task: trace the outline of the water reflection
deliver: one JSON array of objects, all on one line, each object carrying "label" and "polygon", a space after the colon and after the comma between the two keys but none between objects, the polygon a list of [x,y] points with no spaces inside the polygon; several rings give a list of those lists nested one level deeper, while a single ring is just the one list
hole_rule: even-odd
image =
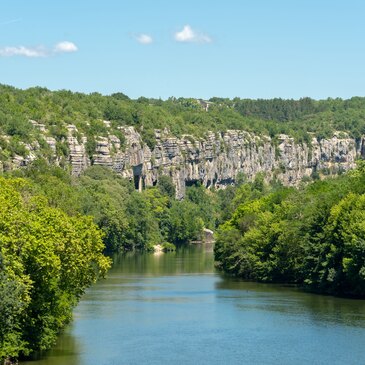
[{"label": "water reflection", "polygon": [[223,300],[234,301],[240,310],[258,310],[279,312],[294,316],[303,316],[315,322],[325,322],[360,327],[365,328],[365,301],[359,300],[333,297],[308,293],[304,292],[293,286],[286,286],[280,285],[249,282],[230,277],[221,276],[221,280],[216,282],[217,295]]},{"label": "water reflection", "polygon": [[80,360],[79,356],[83,351],[83,347],[80,341],[76,337],[72,335],[72,326],[70,325],[60,336],[56,344],[52,350],[38,354],[34,357],[32,361],[21,362],[21,364],[28,365],[80,365]]},{"label": "water reflection", "polygon": [[152,364],[286,364],[365,364],[365,354],[362,350],[365,339],[365,301],[342,299],[305,293],[295,288],[266,284],[258,284],[227,277],[214,271],[212,247],[190,246],[180,248],[177,252],[156,256],[152,254],[126,254],[113,256],[114,264],[107,279],[99,282],[87,291],[74,313],[74,321],[61,336],[58,343],[45,359],[27,363],[27,365]]},{"label": "water reflection", "polygon": [[157,255],[148,253],[138,254],[133,253],[117,254],[112,257],[114,265],[110,273],[114,275],[117,273],[130,276],[134,274],[138,276],[163,276],[167,275],[196,274],[212,273],[214,264],[212,245],[203,247],[199,245],[192,246],[182,246],[175,252],[170,252],[165,254]]}]

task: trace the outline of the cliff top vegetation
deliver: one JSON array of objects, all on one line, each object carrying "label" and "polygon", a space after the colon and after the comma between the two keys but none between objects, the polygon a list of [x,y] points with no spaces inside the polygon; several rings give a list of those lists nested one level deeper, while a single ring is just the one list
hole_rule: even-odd
[{"label": "cliff top vegetation", "polygon": [[[106,96],[96,93],[86,94],[64,90],[53,91],[40,87],[35,87],[24,90],[5,85],[0,85],[0,134],[9,136],[14,142],[6,149],[21,154],[21,147],[15,142],[36,139],[39,133],[28,120],[34,120],[45,125],[49,135],[59,140],[67,136],[66,124],[75,124],[78,131],[90,137],[107,135],[108,131],[123,139],[119,126],[134,126],[141,134],[145,143],[153,148],[154,142],[154,129],[168,128],[173,135],[189,134],[202,137],[209,131],[217,132],[232,129],[244,130],[273,137],[282,133],[290,135],[298,141],[310,141],[313,135],[319,138],[331,137],[334,131],[348,132],[352,138],[358,138],[365,133],[365,97],[355,97],[347,100],[337,99],[316,100],[306,97],[298,100],[277,98],[268,100],[262,99],[253,100],[236,98],[232,99],[214,97],[207,102],[191,98],[179,98],[171,97],[166,100],[142,97],[133,100],[121,92]],[[111,121],[109,131],[103,120]],[[7,142],[1,139],[0,146]]]}]

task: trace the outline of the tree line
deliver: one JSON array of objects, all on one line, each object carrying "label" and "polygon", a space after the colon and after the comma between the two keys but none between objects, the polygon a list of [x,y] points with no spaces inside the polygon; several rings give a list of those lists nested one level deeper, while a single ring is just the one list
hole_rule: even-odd
[{"label": "tree line", "polygon": [[51,206],[44,195],[38,194],[30,181],[18,178],[0,178],[0,324],[0,361],[10,362],[14,358],[31,354],[35,351],[47,349],[53,344],[61,328],[71,319],[72,309],[86,288],[98,278],[106,274],[111,262],[102,254],[103,248],[102,233],[91,218],[77,214],[72,216],[57,208]]},{"label": "tree line", "polygon": [[359,297],[365,297],[365,164],[361,161],[357,169],[345,175],[304,185],[298,189],[254,183],[246,184],[238,188],[230,205],[230,212],[225,221],[220,227],[215,247],[215,257],[218,267],[228,273],[252,280],[266,282],[294,283],[313,291],[329,294]]},{"label": "tree line", "polygon": [[[342,295],[364,296],[365,263],[364,219],[365,169],[361,164],[356,171],[340,177],[302,186],[298,191],[275,183],[267,186],[261,174],[251,183],[238,178],[237,186],[218,191],[206,189],[198,183],[187,188],[184,201],[175,201],[175,188],[169,176],[160,177],[157,185],[138,193],[131,182],[100,166],[92,166],[77,177],[70,176],[68,169],[67,124],[75,124],[79,132],[74,137],[87,136],[89,157],[93,155],[96,137],[115,133],[122,142],[124,137],[119,127],[131,124],[142,134],[144,142],[154,148],[154,129],[168,128],[176,137],[184,133],[203,137],[207,131],[223,131],[229,129],[241,129],[272,136],[282,133],[290,134],[298,140],[310,142],[313,135],[322,138],[331,137],[335,129],[346,132],[358,139],[365,133],[365,98],[314,100],[307,98],[296,100],[254,100],[213,98],[207,112],[196,99],[172,98],[165,100],[142,98],[132,100],[122,93],[105,96],[97,93],[87,94],[31,88],[26,91],[0,84],[0,162],[4,165],[17,155],[26,156],[25,144],[38,143],[37,158],[27,168],[5,172],[0,178],[0,312],[0,361],[28,355],[51,346],[60,330],[70,320],[73,308],[87,286],[106,273],[111,262],[102,253],[120,250],[152,250],[155,244],[176,245],[200,239],[203,227],[213,229],[220,225],[214,256],[222,270],[248,279],[271,282],[293,282],[321,292]],[[46,136],[55,138],[58,167],[53,164],[53,152],[45,141]],[[45,132],[33,127],[30,118],[46,126]],[[111,121],[110,129],[103,122],[104,118]]]},{"label": "tree line", "polygon": [[[121,141],[123,146],[124,137],[120,130],[121,126],[134,126],[142,136],[144,142],[151,148],[155,146],[154,130],[168,128],[173,136],[189,134],[203,138],[208,131],[218,132],[233,129],[244,130],[258,134],[264,134],[273,137],[281,133],[289,134],[298,141],[310,143],[312,137],[323,138],[332,137],[335,130],[349,133],[351,137],[359,139],[365,132],[365,97],[354,97],[347,100],[339,99],[316,100],[306,97],[298,100],[286,99],[259,99],[255,100],[235,98],[231,99],[215,97],[210,99],[211,103],[207,112],[197,99],[189,98],[179,98],[171,97],[165,100],[141,97],[134,100],[120,92],[109,95],[94,93],[87,94],[65,90],[51,91],[45,88],[35,87],[24,90],[0,84],[0,160],[6,162],[16,155],[25,155],[27,151],[22,143],[38,143],[40,148],[39,155],[51,158],[52,152],[44,139],[44,134],[32,126],[29,120],[34,120],[46,126],[46,136],[56,138],[56,152],[58,160],[67,159],[68,151],[65,142],[67,135],[67,124],[75,124],[78,130],[74,137],[81,138],[81,133],[89,138],[87,147],[90,158],[95,151],[95,139],[99,136],[116,135]],[[102,120],[111,121],[110,128],[106,127]]]},{"label": "tree line", "polygon": [[154,245],[161,244],[168,249],[180,244],[201,239],[203,227],[213,228],[219,223],[219,214],[222,194],[209,191],[199,184],[188,188],[185,199],[179,202],[175,198],[175,188],[169,176],[161,177],[157,186],[149,188],[140,193],[135,190],[134,183],[117,175],[110,169],[99,166],[91,167],[78,177],[73,177],[62,168],[50,165],[43,160],[36,160],[27,168],[6,173],[0,179],[0,288],[0,361],[26,356],[51,347],[64,325],[71,319],[72,311],[85,289],[98,278],[104,276],[111,262],[104,254],[109,252],[137,250],[152,251]]}]

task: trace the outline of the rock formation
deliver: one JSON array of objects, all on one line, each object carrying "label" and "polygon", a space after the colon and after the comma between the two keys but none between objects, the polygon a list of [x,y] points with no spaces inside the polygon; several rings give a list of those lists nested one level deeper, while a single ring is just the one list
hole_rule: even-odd
[{"label": "rock formation", "polygon": [[[363,155],[365,150],[364,145],[365,137],[358,142],[342,132],[335,132],[332,138],[319,140],[313,137],[310,144],[298,143],[288,135],[280,135],[273,139],[268,136],[260,136],[243,131],[233,130],[218,133],[208,132],[204,138],[185,135],[180,137],[172,136],[168,130],[155,130],[155,146],[152,150],[143,142],[139,133],[132,127],[120,127],[125,137],[124,147],[117,136],[111,134],[106,137],[97,137],[95,153],[91,156],[87,156],[86,147],[87,140],[73,125],[69,125],[67,143],[69,151],[68,159],[71,166],[72,174],[78,175],[89,166],[93,164],[107,166],[126,178],[133,180],[137,189],[155,185],[161,175],[170,175],[176,187],[177,199],[184,197],[185,187],[199,181],[207,187],[214,186],[218,188],[234,183],[240,173],[250,181],[259,173],[264,173],[267,180],[278,179],[285,185],[298,185],[303,178],[312,176],[316,173],[331,174],[355,168],[355,160]],[[27,146],[30,155],[23,159],[17,156],[13,160],[13,167],[27,165],[35,156],[36,145]],[[55,155],[57,142],[51,137],[45,137],[45,140]],[[37,127],[43,132],[47,131],[43,125]],[[32,121],[33,126],[37,122]]]}]

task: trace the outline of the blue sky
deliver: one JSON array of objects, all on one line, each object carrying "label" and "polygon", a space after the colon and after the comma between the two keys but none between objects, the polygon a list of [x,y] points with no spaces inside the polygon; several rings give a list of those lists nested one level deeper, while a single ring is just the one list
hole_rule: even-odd
[{"label": "blue sky", "polygon": [[164,0],[102,0],[2,0],[0,6],[0,82],[23,88],[40,85],[52,89],[69,89],[74,91],[110,93],[121,91],[133,98],[141,96],[161,98],[176,96],[209,98],[213,96],[252,98],[297,98],[308,96],[315,98],[365,96],[365,1],[346,0],[186,0],[182,1]]}]

